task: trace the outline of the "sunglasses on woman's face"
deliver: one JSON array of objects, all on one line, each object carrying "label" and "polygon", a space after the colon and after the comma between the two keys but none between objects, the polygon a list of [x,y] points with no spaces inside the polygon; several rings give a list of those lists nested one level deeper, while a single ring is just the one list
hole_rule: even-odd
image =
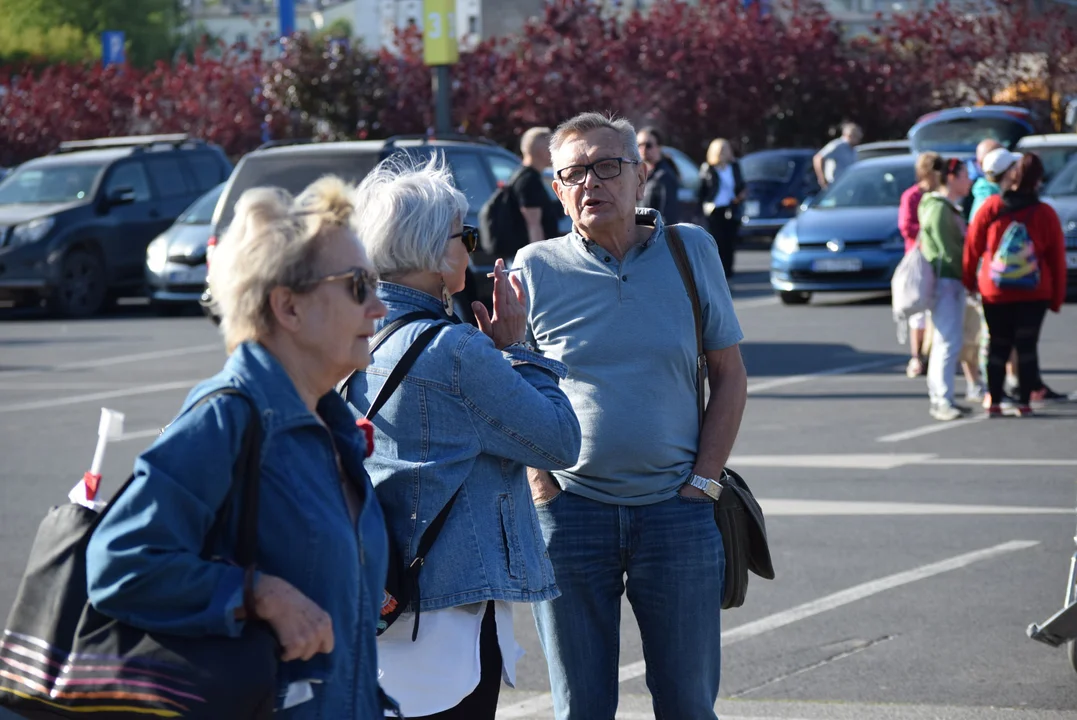
[{"label": "sunglasses on woman's face", "polygon": [[461,232],[450,235],[450,239],[459,237],[462,241],[468,253],[472,253],[477,249],[479,241],[479,231],[476,227],[468,225],[463,225]]},{"label": "sunglasses on woman's face", "polygon": [[355,267],[345,272],[320,277],[311,282],[311,288],[325,282],[334,282],[344,280],[351,280],[351,293],[356,303],[362,305],[376,292],[378,277],[373,273],[363,268]]}]

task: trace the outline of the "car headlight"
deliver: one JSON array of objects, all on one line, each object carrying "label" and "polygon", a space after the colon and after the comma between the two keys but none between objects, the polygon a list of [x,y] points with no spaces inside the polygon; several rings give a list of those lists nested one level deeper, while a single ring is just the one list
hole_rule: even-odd
[{"label": "car headlight", "polygon": [[889,238],[882,243],[881,250],[888,251],[904,250],[905,244],[904,238],[899,231],[895,231]]},{"label": "car headlight", "polygon": [[45,217],[36,219],[15,226],[12,232],[12,245],[15,246],[36,242],[44,238],[53,227],[56,220],[52,217]]},{"label": "car headlight", "polygon": [[774,250],[784,254],[794,254],[799,248],[797,237],[794,224],[791,222],[782,227],[782,228],[775,237],[773,245]]},{"label": "car headlight", "polygon": [[162,237],[158,237],[149,244],[147,248],[146,263],[147,269],[151,272],[156,274],[162,272],[167,262],[168,246],[166,239]]}]

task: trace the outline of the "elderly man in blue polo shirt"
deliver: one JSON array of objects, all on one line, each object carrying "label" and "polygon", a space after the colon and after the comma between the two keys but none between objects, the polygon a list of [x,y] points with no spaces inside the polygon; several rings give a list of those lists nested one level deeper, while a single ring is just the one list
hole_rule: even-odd
[{"label": "elderly man in blue polo shirt", "polygon": [[679,225],[702,304],[704,342],[711,392],[701,429],[696,404],[696,337],[692,306],[667,242],[666,227],[657,211],[635,208],[647,180],[631,123],[587,112],[563,123],[551,138],[555,190],[575,227],[570,235],[525,247],[516,257],[529,297],[529,338],[544,354],[569,366],[562,384],[583,429],[583,447],[577,464],[564,472],[528,474],[542,531],[562,595],[534,606],[538,630],[548,663],[557,720],[613,720],[616,714],[621,597],[626,593],[642,635],[647,682],[657,719],[713,720],[720,679],[720,609],[725,557],[710,498],[702,490],[721,475],[737,435],[746,400],[746,374],[739,349],[742,336],[714,239],[698,226]]}]

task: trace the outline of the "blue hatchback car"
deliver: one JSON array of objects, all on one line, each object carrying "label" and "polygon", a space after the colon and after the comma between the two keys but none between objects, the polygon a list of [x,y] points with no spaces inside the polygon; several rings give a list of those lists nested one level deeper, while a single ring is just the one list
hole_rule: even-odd
[{"label": "blue hatchback car", "polygon": [[826,191],[804,205],[797,217],[785,224],[775,237],[771,252],[771,284],[784,304],[806,304],[813,293],[888,290],[893,272],[904,254],[904,241],[898,229],[897,217],[900,198],[903,192],[915,182],[914,156],[907,154],[874,158],[855,163]]}]

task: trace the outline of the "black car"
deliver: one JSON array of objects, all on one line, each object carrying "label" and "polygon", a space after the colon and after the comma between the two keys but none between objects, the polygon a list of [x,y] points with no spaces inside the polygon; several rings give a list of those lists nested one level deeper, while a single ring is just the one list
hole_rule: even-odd
[{"label": "black car", "polygon": [[[210,241],[210,263],[212,251],[232,220],[236,201],[246,190],[261,186],[280,187],[295,195],[323,175],[334,174],[351,183],[357,183],[382,160],[397,154],[423,162],[436,153],[441,153],[450,167],[455,183],[468,199],[469,209],[464,223],[477,226],[479,210],[500,184],[508,181],[520,164],[520,158],[490,141],[466,136],[398,136],[383,140],[316,143],[306,141],[274,141],[244,156],[239,162],[216,207],[213,218],[214,233]],[[457,312],[464,319],[471,320],[470,302],[478,298],[488,303],[492,294],[492,282],[485,275],[493,269],[495,258],[479,250],[472,254],[466,289],[458,295]],[[202,303],[209,309],[208,293]]]},{"label": "black car", "polygon": [[1067,292],[1072,297],[1077,294],[1077,156],[1069,161],[1048,185],[1043,192],[1044,200],[1054,207],[1060,219],[1065,237],[1067,273]]},{"label": "black car", "polygon": [[739,161],[743,178],[747,186],[748,194],[742,206],[742,224],[740,230],[740,237],[766,237],[773,238],[783,225],[796,215],[797,209],[805,199],[818,193],[820,188],[812,166],[812,161],[815,151],[811,149],[775,149],[760,151],[748,154]]},{"label": "black car", "polygon": [[163,135],[66,142],[50,155],[23,163],[0,183],[0,299],[12,300],[18,305],[46,301],[53,310],[70,318],[97,314],[110,295],[126,290],[142,291],[147,245],[169,226],[192,201],[227,178],[232,167],[220,148],[184,135]]}]

